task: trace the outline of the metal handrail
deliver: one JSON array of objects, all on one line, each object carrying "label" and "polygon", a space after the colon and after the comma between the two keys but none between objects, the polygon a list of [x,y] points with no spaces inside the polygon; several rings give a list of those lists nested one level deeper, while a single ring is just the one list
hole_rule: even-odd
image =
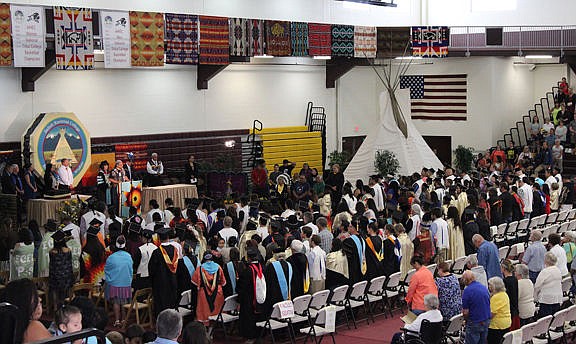
[{"label": "metal handrail", "polygon": [[565,48],[576,48],[576,26],[572,25],[567,25],[563,26],[503,26],[497,27],[502,29],[502,45],[488,45],[486,41],[486,30],[495,27],[475,26],[454,26],[450,27],[450,49],[492,49],[496,50],[511,49],[522,51],[522,49],[536,49],[540,48],[549,49],[560,49],[562,54]]},{"label": "metal handrail", "polygon": [[91,337],[95,337],[99,344],[106,344],[106,338],[104,332],[95,328],[90,329],[86,329],[75,333],[62,335],[63,336],[52,337],[48,339],[33,342],[32,344],[61,344],[74,342],[75,340],[84,339]]}]

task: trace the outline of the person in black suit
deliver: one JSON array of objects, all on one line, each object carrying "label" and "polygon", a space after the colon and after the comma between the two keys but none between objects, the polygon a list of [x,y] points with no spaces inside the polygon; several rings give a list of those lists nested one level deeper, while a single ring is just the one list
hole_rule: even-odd
[{"label": "person in black suit", "polygon": [[184,175],[185,183],[189,183],[193,185],[197,185],[198,171],[198,165],[195,161],[195,159],[194,155],[190,155],[190,156],[187,162],[184,167]]}]

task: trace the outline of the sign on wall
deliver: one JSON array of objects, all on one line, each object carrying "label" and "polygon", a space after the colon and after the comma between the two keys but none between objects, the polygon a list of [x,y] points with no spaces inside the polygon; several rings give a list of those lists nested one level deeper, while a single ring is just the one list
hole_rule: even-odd
[{"label": "sign on wall", "polygon": [[104,56],[105,68],[131,68],[131,44],[130,31],[129,12],[103,11],[99,14],[102,21],[102,34],[104,42]]},{"label": "sign on wall", "polygon": [[10,4],[12,31],[13,49],[14,67],[45,67],[45,22],[44,11],[42,7],[21,6]]}]

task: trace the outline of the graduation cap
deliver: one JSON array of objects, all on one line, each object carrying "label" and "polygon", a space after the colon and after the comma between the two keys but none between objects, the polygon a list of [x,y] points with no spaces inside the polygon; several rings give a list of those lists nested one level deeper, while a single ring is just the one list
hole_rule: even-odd
[{"label": "graduation cap", "polygon": [[128,228],[129,232],[134,232],[132,233],[140,234],[142,229],[140,224],[134,222],[130,222],[132,223],[129,223]]},{"label": "graduation cap", "polygon": [[301,209],[305,209],[307,210],[309,209],[309,205],[307,201],[301,201],[301,199],[298,203],[298,207]]},{"label": "graduation cap", "polygon": [[257,258],[259,253],[258,249],[255,247],[248,247],[246,253],[247,251],[247,256],[248,258],[253,260]]},{"label": "graduation cap", "polygon": [[87,231],[87,233],[88,235],[97,236],[100,231],[100,229],[98,227],[90,226]]},{"label": "graduation cap", "polygon": [[66,234],[61,230],[59,230],[55,232],[54,233],[52,236],[53,241],[54,239],[54,243],[57,243],[62,242],[66,240]]},{"label": "graduation cap", "polygon": [[146,229],[142,230],[142,231],[141,235],[147,239],[151,239],[153,236],[154,232],[150,230]]},{"label": "graduation cap", "polygon": [[137,215],[133,216],[130,220],[130,222],[132,222],[136,223],[141,224],[143,221],[142,217],[138,216],[140,215]]},{"label": "graduation cap", "polygon": [[95,217],[88,223],[92,226],[98,226],[98,227],[102,225],[104,223],[96,217]]},{"label": "graduation cap", "polygon": [[169,230],[169,229],[165,227],[165,223],[161,222],[154,224],[154,232],[159,233],[160,235],[161,231],[166,230],[165,232],[166,234]]},{"label": "graduation cap", "polygon": [[44,228],[51,232],[56,231],[58,226],[57,225],[54,219],[48,219],[46,225],[45,223]]},{"label": "graduation cap", "polygon": [[188,228],[186,223],[182,222],[183,223],[178,223],[175,225],[175,229],[178,230],[186,231]]},{"label": "graduation cap", "polygon": [[71,237],[72,235],[72,229],[67,229],[69,230],[63,230],[64,233],[67,238]]},{"label": "graduation cap", "polygon": [[287,220],[286,224],[288,228],[293,229],[298,228],[300,225],[296,215],[290,215]]},{"label": "graduation cap", "polygon": [[255,222],[250,220],[246,225],[246,230],[256,230],[258,226]]}]

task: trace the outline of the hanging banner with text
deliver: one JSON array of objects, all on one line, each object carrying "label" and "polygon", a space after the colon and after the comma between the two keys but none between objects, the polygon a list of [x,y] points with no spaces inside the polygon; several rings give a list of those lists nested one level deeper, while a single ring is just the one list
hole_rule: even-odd
[{"label": "hanging banner with text", "polygon": [[102,23],[102,34],[104,42],[104,56],[105,68],[131,68],[131,42],[129,16],[128,12],[102,11],[100,15]]},{"label": "hanging banner with text", "polygon": [[45,22],[44,11],[42,7],[34,7],[14,5],[10,5],[11,18],[13,47],[14,67],[45,67]]}]

